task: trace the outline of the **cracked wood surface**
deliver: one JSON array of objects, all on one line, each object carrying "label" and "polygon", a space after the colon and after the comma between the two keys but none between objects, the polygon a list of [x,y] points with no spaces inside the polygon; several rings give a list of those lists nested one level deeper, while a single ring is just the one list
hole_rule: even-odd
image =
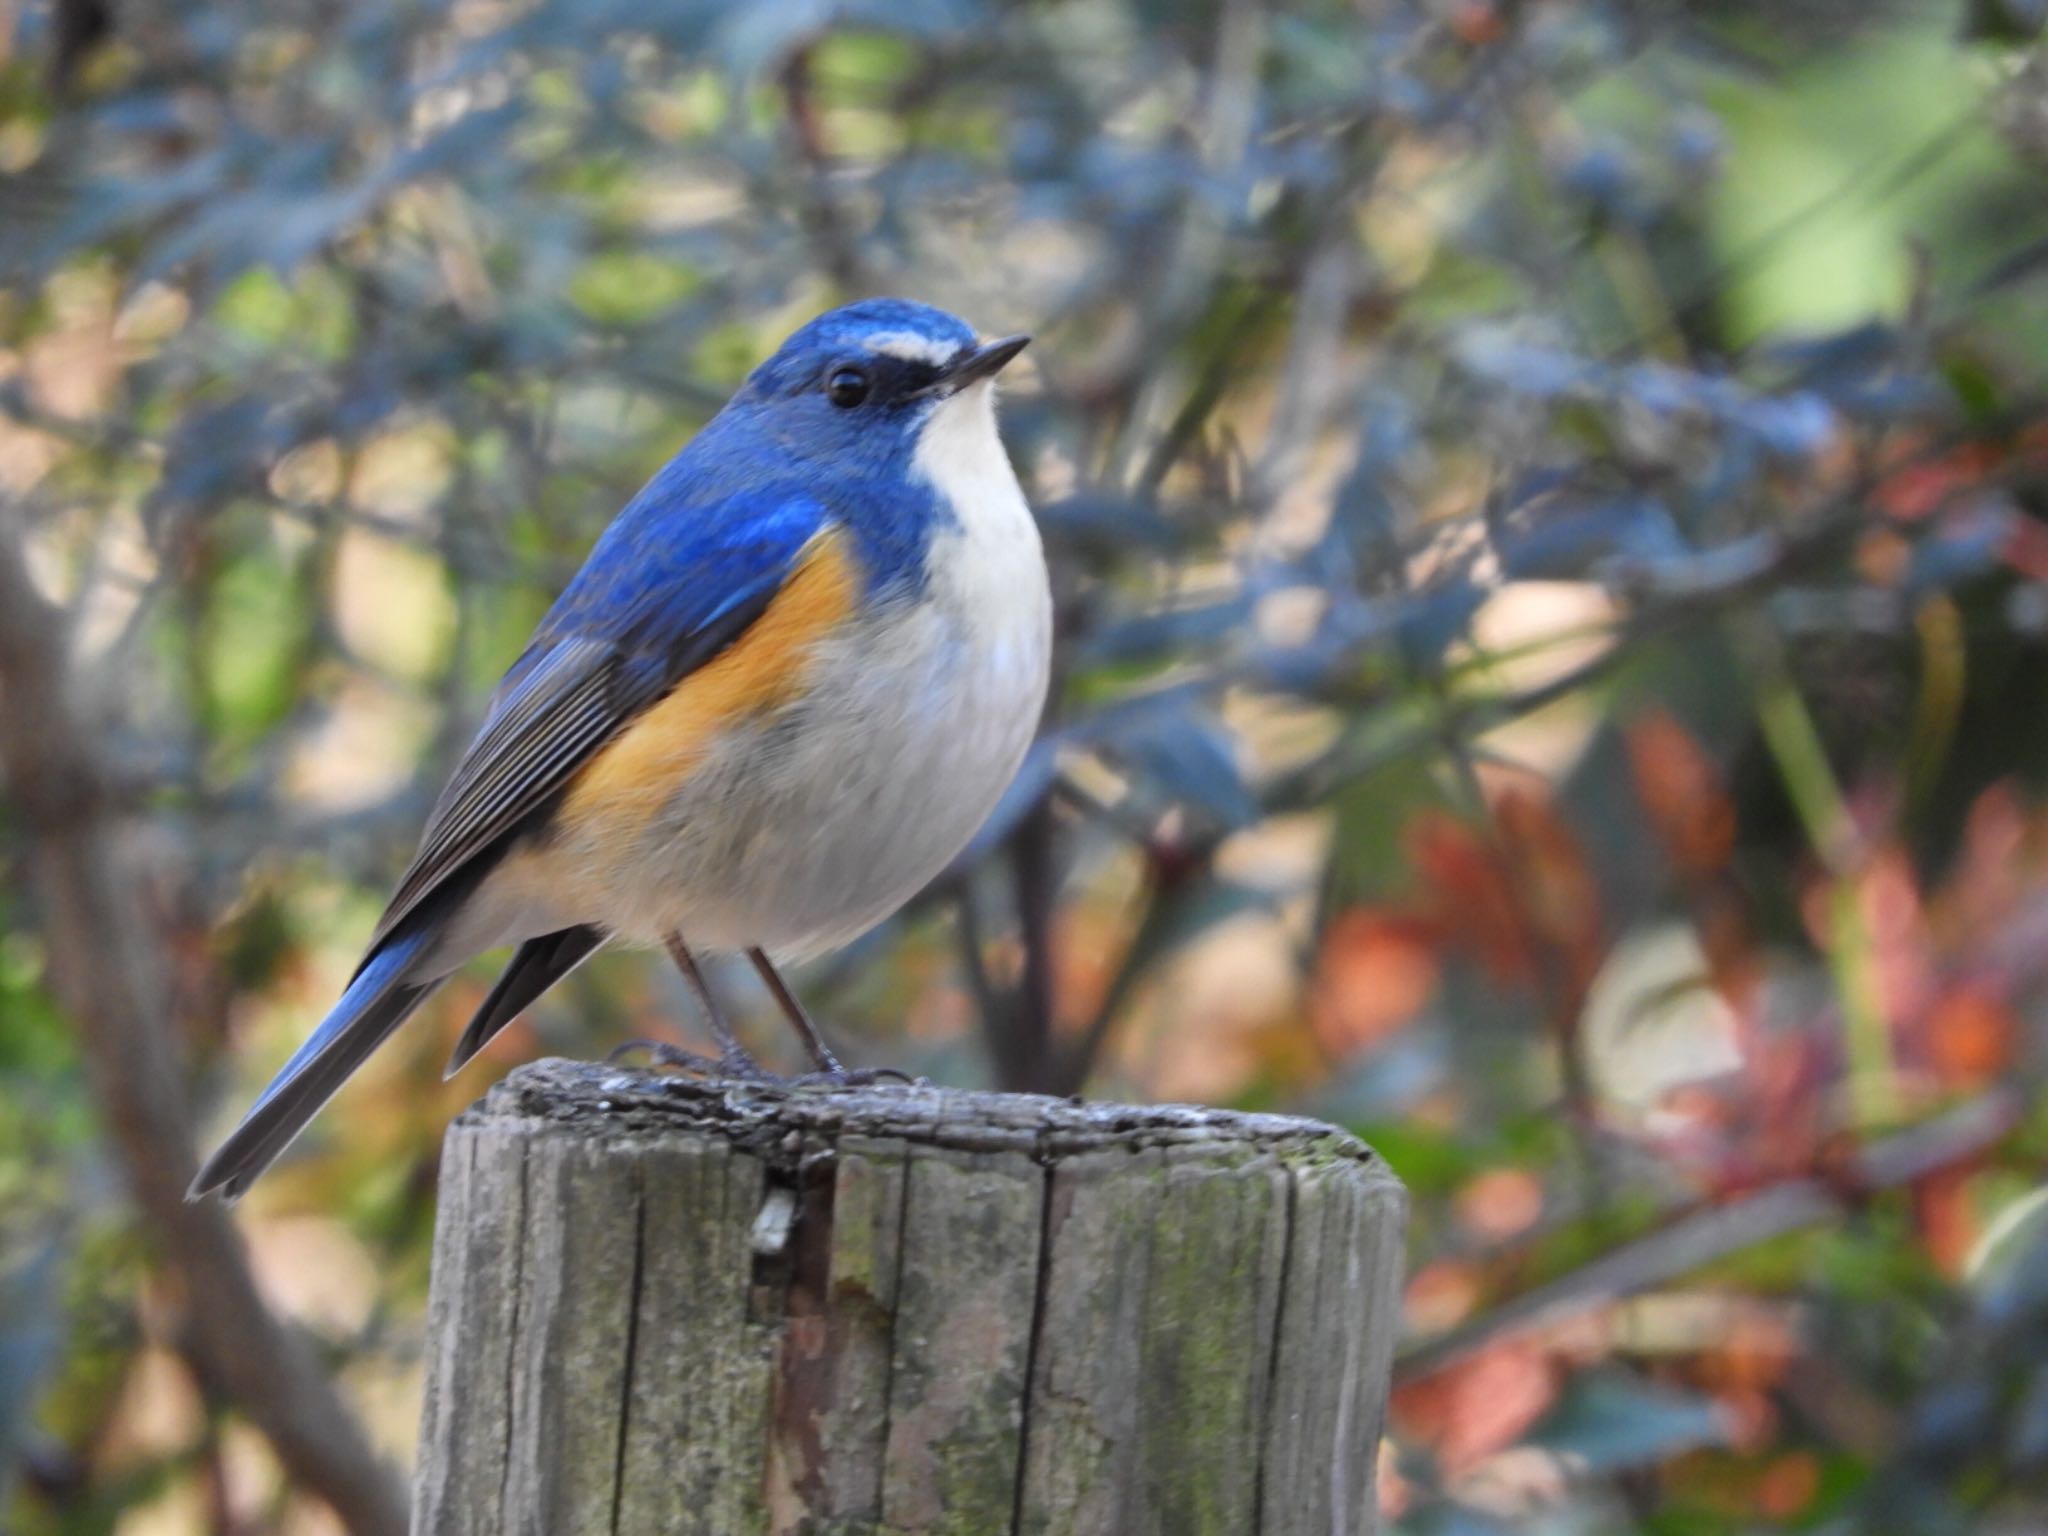
[{"label": "cracked wood surface", "polygon": [[1360,1536],[1373,1530],[1374,1466],[1397,1316],[1405,1197],[1384,1164],[1356,1139],[1313,1121],[1174,1106],[1129,1106],[897,1086],[820,1091],[653,1076],[614,1066],[547,1061],[518,1070],[452,1126],[444,1149],[414,1531],[609,1533],[634,1536]]}]

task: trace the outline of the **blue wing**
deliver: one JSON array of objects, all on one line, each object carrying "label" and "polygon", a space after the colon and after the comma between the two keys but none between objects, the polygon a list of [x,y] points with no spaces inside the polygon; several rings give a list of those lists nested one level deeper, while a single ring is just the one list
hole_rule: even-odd
[{"label": "blue wing", "polygon": [[[545,812],[582,764],[633,718],[736,639],[768,607],[830,515],[821,501],[787,482],[743,488],[707,481],[687,448],[614,521],[501,684],[479,731],[427,822],[421,843],[347,992],[194,1179],[192,1197],[220,1187],[233,1199],[275,1158],[333,1092],[438,984],[423,968],[442,924],[516,834]],[[528,944],[464,1041],[468,1049],[604,940],[598,930],[578,928]]]},{"label": "blue wing", "polygon": [[733,494],[703,507],[678,507],[660,477],[612,523],[501,684],[482,725],[431,814],[419,847],[375,933],[372,949],[427,899],[549,804],[581,765],[633,718],[741,635],[781,589],[804,547],[830,518],[823,503],[791,485],[770,485]]}]

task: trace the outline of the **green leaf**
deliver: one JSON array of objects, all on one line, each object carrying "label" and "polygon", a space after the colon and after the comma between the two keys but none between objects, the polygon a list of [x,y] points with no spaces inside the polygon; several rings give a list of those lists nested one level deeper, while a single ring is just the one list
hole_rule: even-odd
[{"label": "green leaf", "polygon": [[684,264],[646,252],[623,251],[602,254],[591,259],[571,279],[568,290],[571,301],[598,325],[621,328],[646,323],[674,306],[698,286],[698,275]]}]

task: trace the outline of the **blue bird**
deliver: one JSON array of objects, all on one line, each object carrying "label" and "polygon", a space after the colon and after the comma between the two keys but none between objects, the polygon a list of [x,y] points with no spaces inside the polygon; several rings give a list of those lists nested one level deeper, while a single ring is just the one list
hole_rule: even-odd
[{"label": "blue bird", "polygon": [[796,331],[611,523],[500,684],[343,996],[200,1171],[190,1192],[239,1197],[357,1068],[456,967],[503,945],[519,948],[454,1049],[451,1075],[527,1005],[611,940],[666,946],[700,1000],[731,1069],[753,1070],[704,984],[696,952],[747,952],[825,1076],[844,1073],[773,966],[846,942],[898,908],[964,848],[1013,776],[1033,736],[1048,685],[1051,621],[1048,581],[1037,530],[996,430],[992,381],[1029,338],[981,342],[964,322],[924,304],[878,298],[828,312]]}]

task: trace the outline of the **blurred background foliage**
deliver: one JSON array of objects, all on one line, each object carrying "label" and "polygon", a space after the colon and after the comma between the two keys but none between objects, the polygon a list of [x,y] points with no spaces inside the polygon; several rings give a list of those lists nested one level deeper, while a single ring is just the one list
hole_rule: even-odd
[{"label": "blurred background foliage", "polygon": [[[2048,52],[2025,0],[1191,0],[394,0],[0,4],[0,529],[66,625],[74,699],[161,987],[176,1069],[148,1082],[218,1133],[336,993],[490,685],[604,522],[788,328],[836,300],[898,291],[1038,339],[1007,393],[1006,433],[1049,540],[1061,632],[1056,701],[1028,770],[971,856],[894,924],[801,978],[855,1055],[966,1084],[1279,1107],[1337,1119],[1385,1151],[1415,1195],[1406,1325],[1380,1495],[1397,1532],[2022,1531],[2048,1522],[2048,1038]],[[136,1143],[54,981],[69,935],[30,870],[68,847],[12,783],[0,800],[0,1521],[23,1533],[336,1530],[283,1439],[191,1348],[189,1243],[127,1203]],[[438,1133],[512,1062],[691,1026],[673,975],[623,953],[580,972],[451,1085],[438,1072],[489,971],[452,986],[340,1098],[236,1216],[261,1293],[306,1336],[372,1440],[402,1465],[413,1429]]]}]

